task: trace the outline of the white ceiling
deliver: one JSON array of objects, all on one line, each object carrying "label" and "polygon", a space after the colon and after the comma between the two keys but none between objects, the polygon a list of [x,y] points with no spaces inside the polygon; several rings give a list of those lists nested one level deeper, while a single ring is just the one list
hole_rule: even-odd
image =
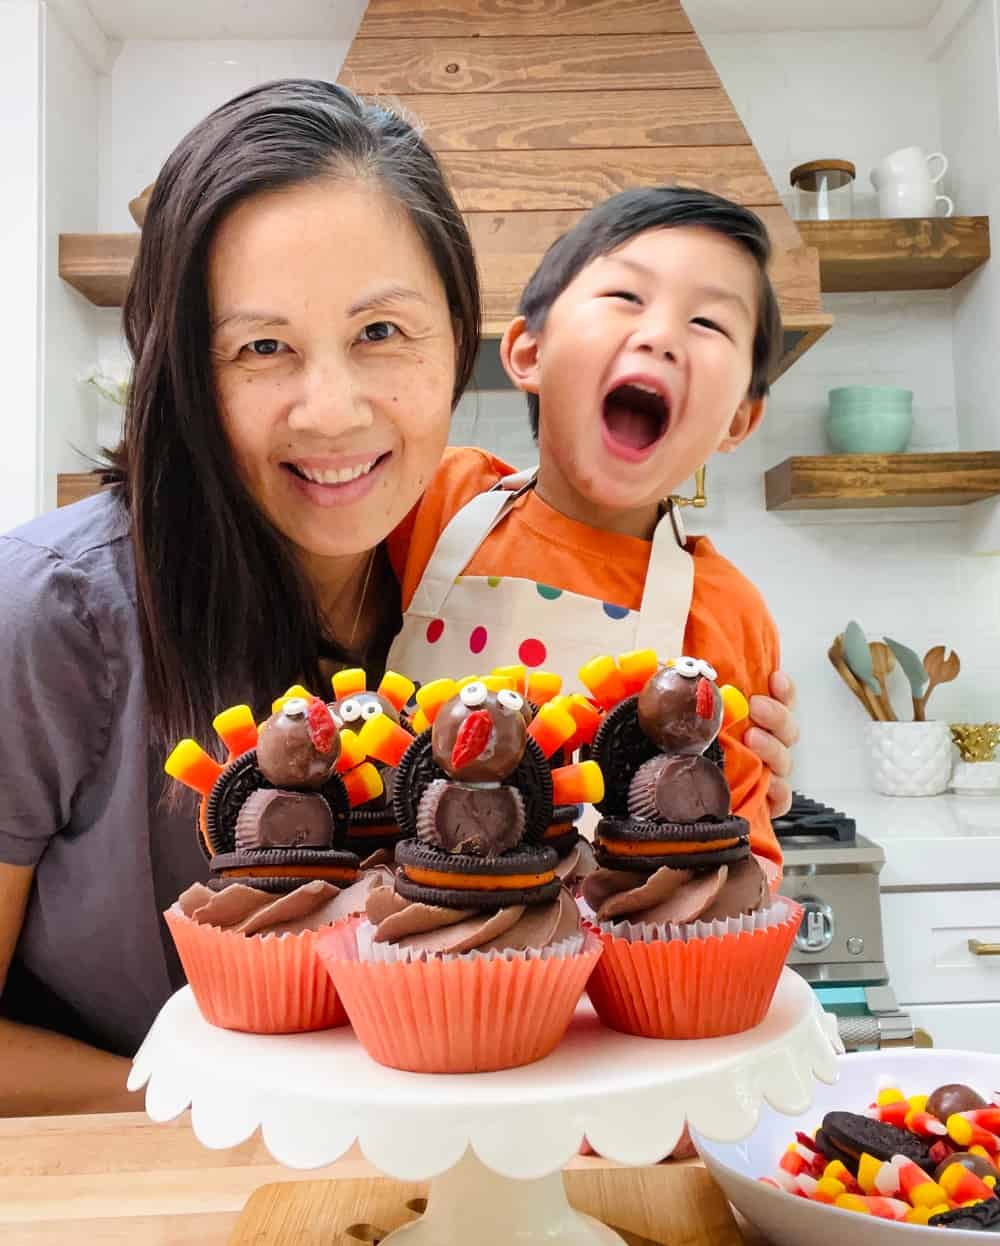
[{"label": "white ceiling", "polygon": [[[115,39],[252,39],[275,38],[298,39],[351,39],[366,0],[83,0],[107,37]],[[924,28],[939,7],[942,0],[685,0],[689,16],[698,29],[707,33],[764,30],[808,30],[882,28]]]}]

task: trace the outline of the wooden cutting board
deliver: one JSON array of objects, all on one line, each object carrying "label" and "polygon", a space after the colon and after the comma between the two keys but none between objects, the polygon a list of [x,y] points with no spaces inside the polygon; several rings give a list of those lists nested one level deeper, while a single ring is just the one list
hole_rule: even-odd
[{"label": "wooden cutting board", "polygon": [[[616,1168],[566,1171],[563,1176],[571,1205],[615,1228],[630,1246],[744,1246],[745,1241],[720,1190],[702,1167],[669,1165],[638,1169]],[[423,1211],[427,1183],[405,1183],[377,1178],[279,1183],[261,1187],[250,1197],[227,1246],[370,1246]]]}]

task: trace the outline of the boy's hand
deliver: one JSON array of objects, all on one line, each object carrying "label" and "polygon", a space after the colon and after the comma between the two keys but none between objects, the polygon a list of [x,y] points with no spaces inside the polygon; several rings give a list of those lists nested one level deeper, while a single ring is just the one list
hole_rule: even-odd
[{"label": "boy's hand", "polygon": [[744,737],[744,742],[764,763],[771,773],[767,797],[770,816],[776,818],[787,812],[791,805],[792,795],[791,785],[786,781],[792,772],[793,765],[790,750],[799,740],[798,725],[793,713],[795,702],[795,688],[790,676],[779,670],[772,673],[769,680],[770,696],[755,695],[750,698],[750,718],[755,725],[749,728]]}]

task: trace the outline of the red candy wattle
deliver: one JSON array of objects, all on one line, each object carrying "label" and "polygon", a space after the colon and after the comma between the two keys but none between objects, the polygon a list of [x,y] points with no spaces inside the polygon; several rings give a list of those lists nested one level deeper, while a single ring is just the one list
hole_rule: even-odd
[{"label": "red candy wattle", "polygon": [[698,683],[696,693],[696,713],[700,718],[707,719],[713,716],[715,709],[715,704],[712,686],[703,676]]},{"label": "red candy wattle", "polygon": [[337,732],[333,719],[325,703],[317,697],[310,701],[307,712],[308,729],[311,741],[318,752],[323,755],[329,753],[332,749]]},{"label": "red candy wattle", "polygon": [[477,758],[485,748],[492,730],[492,721],[488,713],[480,709],[470,714],[462,723],[458,730],[451,757],[451,766],[454,771],[459,770]]}]

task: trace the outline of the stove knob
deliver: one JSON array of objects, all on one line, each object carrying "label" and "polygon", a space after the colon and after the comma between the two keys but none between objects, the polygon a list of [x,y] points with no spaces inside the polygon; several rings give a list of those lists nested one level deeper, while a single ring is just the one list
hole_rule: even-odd
[{"label": "stove knob", "polygon": [[821,952],[831,945],[834,938],[835,924],[833,911],[831,907],[819,900],[811,898],[803,898],[800,902],[804,910],[802,922],[795,938],[795,945],[801,952],[814,953]]}]

